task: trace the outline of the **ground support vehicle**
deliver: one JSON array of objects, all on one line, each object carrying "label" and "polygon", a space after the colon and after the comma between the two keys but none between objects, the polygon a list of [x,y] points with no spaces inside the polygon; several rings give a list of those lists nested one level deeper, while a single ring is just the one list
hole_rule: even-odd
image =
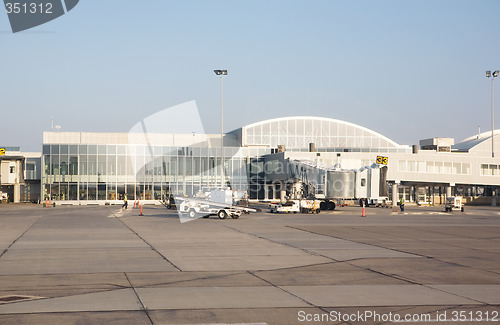
[{"label": "ground support vehicle", "polygon": [[271,213],[277,213],[282,212],[291,213],[289,212],[298,213],[296,212],[307,213],[311,212],[314,213],[320,213],[321,209],[320,210],[320,205],[322,201],[318,200],[290,200],[284,203],[269,203],[269,209]]},{"label": "ground support vehicle", "polygon": [[173,196],[169,196],[171,197],[165,198],[162,200],[159,201],[168,209],[173,210],[177,210],[177,208],[175,200]]},{"label": "ground support vehicle", "polygon": [[462,197],[447,197],[446,200],[445,207],[445,211],[447,212],[451,212],[454,210],[459,210],[464,213],[464,209],[462,201]]},{"label": "ground support vehicle", "polygon": [[[307,213],[312,212],[310,213],[315,213],[319,214],[321,210],[320,206],[323,201],[317,200],[301,200],[299,201],[300,207],[300,211],[303,213]],[[333,207],[332,211],[334,209]]]},{"label": "ground support vehicle", "polygon": [[280,203],[271,203],[269,204],[269,208],[271,213],[275,213],[284,212],[288,213],[292,212],[295,213],[300,212],[300,206],[298,202],[299,201],[288,201],[282,204]]},{"label": "ground support vehicle", "polygon": [[180,202],[180,204],[177,204],[179,213],[187,216],[191,218],[197,218],[201,217],[206,218],[210,217],[211,215],[215,215],[219,217],[219,219],[226,219],[228,216],[234,219],[238,219],[243,213],[247,214],[251,212],[256,212],[256,210],[254,209],[224,204],[207,200],[201,199],[178,197],[180,198],[176,198],[176,202]]}]

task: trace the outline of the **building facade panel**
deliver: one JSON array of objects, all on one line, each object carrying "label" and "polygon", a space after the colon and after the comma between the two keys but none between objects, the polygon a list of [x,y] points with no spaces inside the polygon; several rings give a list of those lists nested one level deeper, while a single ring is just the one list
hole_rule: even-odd
[{"label": "building facade panel", "polygon": [[[265,177],[267,167],[262,156],[277,152],[282,145],[288,158],[308,161],[331,167],[335,166],[346,169],[357,169],[373,164],[378,154],[389,157],[387,185],[399,183],[404,192],[406,186],[471,187],[478,186],[489,187],[492,192],[500,183],[500,162],[486,154],[477,154],[476,150],[485,151],[489,140],[461,143],[450,147],[448,153],[435,150],[423,150],[413,153],[409,146],[400,145],[376,132],[354,124],[334,119],[311,117],[289,117],[258,122],[233,131],[224,136],[224,178],[221,174],[221,160],[220,135],[182,134],[154,134],[45,132],[42,149],[41,168],[41,200],[49,199],[66,202],[119,202],[126,193],[130,200],[158,201],[170,195],[193,195],[199,191],[229,186],[235,190],[248,190],[251,199],[270,199],[284,184],[262,185],[270,179]],[[500,145],[499,134],[494,140]]]}]

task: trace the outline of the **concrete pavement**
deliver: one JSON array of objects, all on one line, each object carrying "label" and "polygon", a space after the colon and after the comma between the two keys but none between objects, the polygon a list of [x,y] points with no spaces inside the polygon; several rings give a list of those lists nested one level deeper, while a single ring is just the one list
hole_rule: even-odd
[{"label": "concrete pavement", "polygon": [[447,316],[451,320],[451,311],[467,311],[484,315],[500,311],[500,209],[467,207],[466,212],[443,213],[441,208],[408,208],[404,214],[381,208],[368,208],[366,218],[361,218],[359,209],[351,207],[317,215],[254,213],[236,220],[200,219],[181,224],[175,214],[161,207],[145,207],[143,217],[134,209],[122,210],[115,206],[101,206],[42,208],[38,206],[0,206],[0,324],[213,324],[220,323],[315,324],[323,323],[376,324],[388,321],[368,319],[357,321],[330,318],[325,322],[301,320],[301,316],[328,315],[331,311],[358,312],[373,310],[382,313],[428,313],[434,315],[440,311],[449,311]]}]

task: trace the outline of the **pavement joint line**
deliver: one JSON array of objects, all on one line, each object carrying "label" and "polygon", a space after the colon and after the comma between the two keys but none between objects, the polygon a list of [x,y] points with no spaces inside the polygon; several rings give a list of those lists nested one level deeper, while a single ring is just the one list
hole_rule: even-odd
[{"label": "pavement joint line", "polygon": [[[387,274],[383,272],[371,269],[372,268],[364,267],[359,265],[353,264],[348,261],[342,261],[342,262],[357,268],[367,271],[375,273],[380,275],[398,280],[404,281],[411,284],[418,285],[423,285],[420,283],[416,282],[412,280],[397,276],[391,274]],[[337,237],[314,233],[315,232],[305,230],[298,228],[287,226],[293,229],[300,230],[311,233],[316,235],[320,235],[328,237],[340,239],[344,240],[346,240],[341,238]],[[358,243],[359,242],[348,240],[346,241],[350,241],[354,243]],[[371,245],[377,247],[379,246],[373,245]],[[383,248],[385,247],[380,247]],[[425,257],[428,258],[430,257]]]},{"label": "pavement joint line", "polygon": [[[447,306],[449,307],[442,306],[441,309],[442,310],[450,309],[451,310],[462,307],[463,306],[467,306],[467,304],[462,304],[464,305]],[[35,225],[33,231],[38,231],[38,228],[39,230],[41,224],[45,224],[46,220],[46,218],[45,217],[36,227]],[[286,269],[297,269],[306,268],[310,266],[308,265],[302,265],[304,266],[299,266],[289,267]],[[498,304],[489,304],[481,303],[478,308],[479,308],[487,306],[498,306]],[[335,262],[328,262],[326,263],[318,263],[313,265],[323,265],[321,264],[327,265],[331,264],[332,266]],[[349,227],[345,229],[349,229],[353,230],[356,229],[356,226],[352,225]],[[9,252],[11,252],[14,250],[18,249],[17,246],[10,248]],[[432,288],[430,289],[437,290],[435,289],[442,290],[449,290],[445,288]],[[435,309],[440,307],[434,306],[429,306],[429,309]],[[259,230],[255,230],[252,228],[248,231],[254,231],[260,234]],[[406,309],[411,309],[416,307],[414,306],[410,306],[410,305],[405,308]],[[447,294],[454,295],[454,293],[446,291],[443,291]],[[330,306],[324,306],[330,310],[335,307]],[[468,294],[470,293],[460,291],[459,294]],[[132,272],[128,272],[129,276],[130,275],[131,279],[133,279],[132,274]],[[142,292],[138,289],[142,287],[141,286],[137,286],[137,292]],[[21,244],[26,240],[25,236],[22,241],[21,239]],[[348,265],[351,264],[347,261],[342,261],[345,262],[347,266]],[[292,232],[288,232],[288,233],[293,235],[295,233],[293,230]],[[27,237],[31,237],[32,232],[29,233],[31,234],[26,235]],[[152,310],[154,309],[149,309],[149,311],[153,316]],[[193,280],[182,280],[184,281],[180,281],[180,282],[191,281]],[[270,240],[262,236],[262,239],[265,239],[269,241]],[[263,234],[266,235],[273,236],[264,232]],[[450,265],[460,265],[458,264],[450,263],[452,264]],[[431,257],[426,257],[429,259],[434,259]],[[239,225],[238,225],[234,225],[232,226],[239,227]],[[362,260],[362,258],[358,259],[354,259],[357,260]],[[365,225],[357,225],[361,227]],[[377,271],[371,270],[371,272],[375,272]],[[265,277],[265,273],[261,275]],[[475,299],[468,298],[467,299],[473,300]],[[134,227],[134,224],[132,224],[131,227]],[[260,274],[260,271],[255,273]],[[457,295],[461,298],[463,296]],[[242,229],[247,230],[246,228],[242,228]],[[358,268],[360,267],[356,265],[357,269]],[[57,218],[60,215],[56,215]],[[298,227],[301,225],[295,225]],[[345,241],[345,238],[341,240]],[[131,288],[127,286],[126,286],[126,288]],[[370,244],[364,244],[367,245],[372,245]],[[296,247],[291,246],[295,249]],[[26,223],[25,227],[28,225]],[[22,231],[22,228],[19,230]],[[241,271],[244,272],[248,272],[246,271]],[[103,272],[106,273],[110,273],[108,272]],[[142,272],[137,272],[140,273],[144,273]],[[256,229],[260,229],[262,228],[258,228]],[[144,238],[148,238],[147,236]],[[386,248],[384,247],[384,249],[388,249]],[[354,260],[350,260],[348,261],[352,261]],[[241,273],[237,273],[235,274],[239,274]],[[30,219],[28,222],[31,221]],[[303,229],[300,230],[304,231]],[[272,278],[271,281],[273,281]],[[224,275],[219,275],[222,276]],[[220,276],[215,276],[218,277]],[[134,290],[135,292],[135,287]]]},{"label": "pavement joint line", "polygon": [[310,306],[314,308],[317,308],[321,310],[326,313],[328,313],[328,311],[322,307],[314,305],[314,304],[301,297],[294,294],[279,286],[278,286],[271,282],[257,275],[251,271],[247,271],[249,274],[267,283],[273,287],[279,290],[296,298],[304,302]]},{"label": "pavement joint line", "polygon": [[145,313],[151,325],[154,325],[154,323],[149,314],[148,310],[145,306],[137,292],[135,287],[132,284],[126,272],[123,273],[130,285],[136,297],[140,304],[142,309]]},{"label": "pavement joint line", "polygon": [[[497,272],[495,272],[485,269],[475,268],[471,266],[445,261],[435,257],[421,254],[405,252],[406,251],[401,251],[393,249],[393,250],[404,253],[409,254],[416,255],[422,257],[428,258],[445,263],[451,265],[464,267],[469,268],[475,270],[479,270],[490,273],[497,274]],[[415,238],[415,240],[426,243],[431,243],[435,244],[436,242],[429,240],[427,240]],[[373,234],[379,234],[381,233],[366,230],[357,228],[357,230],[370,233]],[[455,245],[447,244],[446,243],[447,246],[455,248],[463,249],[465,247]],[[468,249],[475,251],[483,252],[482,250],[470,247]],[[394,236],[392,237],[399,238],[406,238],[404,237]],[[444,234],[441,232],[436,232],[434,233],[440,234]],[[371,244],[369,244],[378,247],[384,247]],[[476,239],[478,238],[468,237],[467,238]],[[492,252],[491,253],[497,254],[499,253]],[[430,232],[434,232],[434,231],[431,230]],[[336,238],[338,237],[333,237]]]},{"label": "pavement joint line", "polygon": [[[347,261],[343,261],[337,260],[331,257],[323,255],[317,252],[308,250],[308,249],[297,247],[287,243],[278,242],[268,238],[254,234],[244,232],[238,229],[232,228],[234,227],[224,226],[226,227],[248,235],[249,235],[275,243],[303,251],[305,253],[310,255],[322,257],[330,260],[332,262],[319,263],[311,264],[303,266],[297,266],[281,268],[270,270],[273,271],[280,270],[295,269],[303,267],[315,266],[319,265],[323,265],[335,263],[342,263]],[[289,227],[296,230],[303,231],[300,229],[296,229],[292,227]],[[348,263],[346,263],[350,265],[352,264]]]},{"label": "pavement joint line", "polygon": [[[226,227],[245,234],[269,241],[273,243],[277,243],[292,248],[301,250],[307,254],[323,257],[332,261],[331,262],[319,263],[302,266],[287,267],[285,268],[273,269],[273,271],[278,270],[296,269],[298,268],[311,266],[331,264],[334,263],[344,263],[348,264],[357,268],[361,268],[367,271],[367,269],[361,267],[347,262],[349,261],[358,260],[364,259],[362,258],[350,260],[344,260],[340,261],[328,256],[323,255],[317,252],[312,251],[302,248],[294,246],[290,244],[279,242],[265,237],[250,233],[247,233],[235,228],[224,225]],[[302,229],[289,226],[285,226],[292,229],[300,231],[308,232],[316,235],[328,237],[333,237],[308,231]],[[336,238],[342,240],[351,241],[340,238]],[[406,279],[398,279],[400,280],[407,281]],[[386,274],[380,273],[381,276]],[[356,243],[358,242],[350,241]],[[417,283],[409,282],[415,284]]]},{"label": "pavement joint line", "polygon": [[[294,246],[290,244],[273,240],[273,239],[268,238],[255,234],[247,232],[242,231],[242,230],[225,225],[222,225],[225,227],[236,231],[241,233],[255,237],[261,239],[277,244],[296,249],[301,251],[309,255],[321,257],[325,258],[332,261],[333,262],[343,262],[321,254],[320,253],[303,248]],[[313,265],[329,264],[328,262],[324,263],[317,263]],[[296,230],[300,230],[301,229],[296,229],[292,227],[289,227]],[[282,268],[285,269],[287,268]]]},{"label": "pavement joint line", "polygon": [[162,257],[162,258],[176,269],[182,272],[182,270],[168,259],[167,257],[162,254],[148,242],[135,231],[131,228],[123,221],[118,217],[117,218],[114,212],[113,213],[113,214],[119,222],[133,233],[139,238],[146,244],[155,252]]},{"label": "pavement joint line", "polygon": [[491,305],[487,303],[471,297],[468,297],[460,295],[460,294],[447,291],[433,287],[430,285],[421,284],[421,286],[426,287],[430,289],[452,295],[462,298],[474,301],[479,303],[483,305]]},{"label": "pavement joint line", "polygon": [[[465,267],[474,270],[478,270],[494,274],[498,274],[498,272],[491,271],[487,269],[482,269],[471,267],[471,266],[454,263],[447,261],[431,256],[415,253],[407,252],[402,250],[398,250],[393,248],[389,248],[374,244],[368,244],[361,242],[351,240],[347,240],[340,237],[322,234],[319,234],[313,231],[303,229],[290,226],[285,226],[294,229],[301,230],[305,232],[308,232],[312,234],[334,238],[338,239],[371,246],[385,249],[390,250],[397,252],[402,253],[413,255],[420,257],[434,260],[451,265]],[[360,229],[355,226],[350,228],[356,228],[357,230],[369,233],[374,234],[380,235],[380,233],[363,229]],[[436,244],[432,241],[428,241],[420,239],[414,239],[426,243],[431,243]],[[463,249],[463,247],[446,244],[449,246],[455,248]],[[392,237],[400,239],[405,237],[392,236]],[[483,252],[478,249],[470,248],[472,250],[478,251]]]},{"label": "pavement joint line", "polygon": [[[446,291],[441,289],[431,287],[430,285],[422,284],[406,278],[390,274],[386,274],[383,272],[364,267],[349,263],[348,261],[343,261],[350,265],[361,268],[367,271],[373,272],[381,275],[400,280],[416,285],[424,287],[433,290],[453,295],[462,298],[468,299],[483,304],[488,305],[488,303],[469,297],[465,297],[461,295],[451,292]],[[412,254],[415,255],[419,255],[426,258],[439,261],[447,264],[469,268],[474,270],[478,269],[458,264],[440,260],[433,257],[426,256],[419,254]],[[340,239],[339,237],[323,235],[324,236]],[[303,231],[315,234],[318,234],[311,231],[303,230]],[[294,229],[301,230],[300,228],[290,227],[292,226],[286,226]],[[377,232],[372,232],[360,229],[357,230],[373,233]],[[489,271],[480,269],[478,270],[485,271]],[[357,243],[355,240],[351,242]],[[374,245],[373,246],[379,247],[381,246]],[[424,242],[428,242],[423,240],[422,240]],[[495,273],[494,271],[490,273]]]},{"label": "pavement joint line", "polygon": [[[169,285],[174,284],[187,283],[193,281],[204,280],[222,278],[230,276],[238,275],[248,273],[245,271],[240,271],[242,272],[230,273],[232,274],[218,275],[210,276],[194,278],[195,279],[182,280],[170,282],[164,282],[152,284],[145,285],[141,286],[137,286],[137,288],[154,288],[155,286],[162,285]],[[182,272],[185,273],[190,273],[188,272]]]},{"label": "pavement joint line", "polygon": [[25,231],[9,245],[0,255],[0,259],[13,245],[29,231],[33,226],[35,224],[44,216],[40,215],[38,217]]},{"label": "pavement joint line", "polygon": [[[460,237],[473,239],[477,240],[488,239],[500,239],[500,237],[496,237],[480,238],[468,236],[466,235],[460,234]],[[451,235],[448,233],[439,231],[432,229],[430,230],[425,230],[426,232],[440,234]],[[359,229],[357,230],[364,231],[366,230]],[[485,226],[481,226],[479,227],[483,227]],[[402,237],[397,237],[400,238]],[[453,245],[452,247],[454,247]]]},{"label": "pavement joint line", "polygon": [[[277,286],[271,282],[255,274],[251,271],[246,271],[250,274],[278,289],[296,298],[301,300],[312,307],[317,308],[321,310],[326,313],[330,312],[326,309],[324,309],[328,307],[317,306],[299,296],[296,295],[284,289],[279,286]],[[385,276],[404,281],[412,284],[421,286],[426,287],[426,286],[416,282],[407,279],[401,278],[394,276],[388,275],[381,272],[349,263],[345,261],[340,262],[342,263],[346,262],[345,263],[358,268]],[[287,268],[283,269],[293,269],[311,266],[310,264],[305,266],[293,267]],[[331,263],[321,263],[314,265],[333,264]],[[346,322],[343,322],[351,325],[354,323]],[[338,263],[340,261],[335,261]],[[428,289],[433,289],[432,287]],[[465,296],[461,298],[466,298]],[[412,308],[413,306],[408,307]],[[477,300],[471,299],[475,301]],[[449,293],[450,292],[444,292]],[[265,239],[267,238],[262,238]],[[436,290],[439,291],[441,290]]]},{"label": "pavement joint line", "polygon": [[[405,252],[405,251],[385,247],[377,245],[360,242],[333,236],[322,234],[317,233],[313,231],[303,229],[295,227],[296,226],[285,226],[288,228],[294,229],[300,231],[306,232],[312,234],[329,238],[333,238],[348,242],[365,245],[367,246],[371,246],[384,249],[387,250],[416,256],[421,257],[425,257],[429,258],[430,257],[424,255]],[[341,262],[343,261],[336,260],[327,256],[324,256],[319,253],[316,253],[319,255],[337,262]],[[304,249],[302,249],[306,251],[308,250]]]}]

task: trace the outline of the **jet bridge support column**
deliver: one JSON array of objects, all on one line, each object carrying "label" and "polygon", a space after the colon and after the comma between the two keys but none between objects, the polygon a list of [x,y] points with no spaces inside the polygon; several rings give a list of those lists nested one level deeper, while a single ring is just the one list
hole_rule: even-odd
[{"label": "jet bridge support column", "polygon": [[446,186],[446,197],[451,197],[452,195],[451,196],[452,191],[450,190],[452,190],[451,186]]},{"label": "jet bridge support column", "polygon": [[392,186],[392,206],[395,207],[397,206],[398,200],[398,183],[393,183]]},{"label": "jet bridge support column", "polygon": [[280,184],[280,201],[284,203],[285,201],[286,203],[286,185],[284,181],[281,181]]},{"label": "jet bridge support column", "polygon": [[18,183],[13,185],[14,189],[14,203],[18,203],[22,200],[20,200],[21,194],[20,196],[21,191],[20,187],[22,186]]}]

